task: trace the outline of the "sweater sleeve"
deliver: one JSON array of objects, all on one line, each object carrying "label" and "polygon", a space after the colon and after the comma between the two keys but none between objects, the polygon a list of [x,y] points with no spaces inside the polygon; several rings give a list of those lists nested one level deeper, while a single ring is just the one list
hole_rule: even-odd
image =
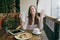
[{"label": "sweater sleeve", "polygon": [[26,17],[24,22],[22,22],[22,29],[26,30],[27,29],[28,21],[28,17]]},{"label": "sweater sleeve", "polygon": [[43,28],[43,18],[46,16],[40,16],[39,18],[38,16],[39,23],[38,24],[41,31]]}]

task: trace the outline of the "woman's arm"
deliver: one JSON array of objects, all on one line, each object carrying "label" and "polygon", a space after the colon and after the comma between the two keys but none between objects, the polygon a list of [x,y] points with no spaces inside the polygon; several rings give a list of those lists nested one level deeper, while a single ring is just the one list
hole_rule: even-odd
[{"label": "woman's arm", "polygon": [[41,10],[40,15],[40,17],[38,16],[39,23],[38,24],[41,31],[43,28],[43,19],[45,16],[44,12],[45,11]]}]

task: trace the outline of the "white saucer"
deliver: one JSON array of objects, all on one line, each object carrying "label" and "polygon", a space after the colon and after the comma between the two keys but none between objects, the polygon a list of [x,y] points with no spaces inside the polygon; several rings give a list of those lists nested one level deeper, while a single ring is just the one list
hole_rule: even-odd
[{"label": "white saucer", "polygon": [[33,31],[33,34],[42,34],[42,32],[34,33]]}]

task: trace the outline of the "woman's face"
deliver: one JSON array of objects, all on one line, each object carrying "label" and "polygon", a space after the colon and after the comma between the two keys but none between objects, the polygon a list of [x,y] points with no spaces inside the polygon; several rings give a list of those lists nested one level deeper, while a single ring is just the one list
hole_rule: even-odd
[{"label": "woman's face", "polygon": [[36,10],[34,6],[33,5],[30,9],[30,13],[33,15],[35,15],[36,14]]}]

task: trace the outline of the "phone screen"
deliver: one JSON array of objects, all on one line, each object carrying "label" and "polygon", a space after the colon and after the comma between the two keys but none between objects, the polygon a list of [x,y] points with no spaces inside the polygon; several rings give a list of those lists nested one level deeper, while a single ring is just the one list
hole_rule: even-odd
[{"label": "phone screen", "polygon": [[23,32],[20,30],[16,30],[11,33],[14,33]]}]

